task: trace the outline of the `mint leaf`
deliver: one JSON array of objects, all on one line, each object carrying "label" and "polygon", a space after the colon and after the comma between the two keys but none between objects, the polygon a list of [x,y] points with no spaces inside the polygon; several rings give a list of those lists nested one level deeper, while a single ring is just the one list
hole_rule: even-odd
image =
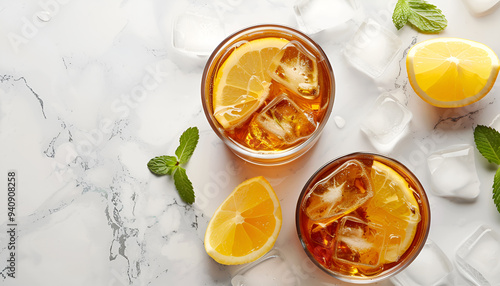
[{"label": "mint leaf", "polygon": [[482,125],[478,125],[474,130],[474,139],[476,146],[478,150],[490,163],[494,163],[500,165],[500,133],[496,130],[490,127]]},{"label": "mint leaf", "polygon": [[174,182],[180,196],[182,200],[189,204],[193,204],[195,200],[195,196],[192,184],[190,180],[188,178],[185,169],[179,166],[177,166],[174,171],[173,174]]},{"label": "mint leaf", "polygon": [[442,13],[442,11],[432,4],[427,3],[425,0],[408,0],[408,3],[410,10],[409,22],[415,27],[422,32],[429,33],[436,33],[441,31],[445,29],[448,23],[445,17]]},{"label": "mint leaf", "polygon": [[410,22],[413,27],[422,32],[427,33],[437,33],[441,31],[446,27],[448,23],[441,10],[434,5],[429,3],[424,0],[399,0],[397,1],[393,15],[393,23],[399,31],[406,23]]},{"label": "mint leaf", "polygon": [[161,156],[153,158],[149,161],[147,165],[150,171],[157,175],[164,175],[171,174],[173,170],[173,169],[177,164],[177,158],[174,156]]},{"label": "mint leaf", "polygon": [[180,144],[175,152],[176,156],[169,156],[165,155],[156,157],[150,160],[147,165],[151,172],[157,175],[172,175],[173,177],[175,186],[182,200],[189,204],[193,204],[195,200],[194,190],[191,182],[188,178],[185,169],[180,166],[182,164],[187,162],[192,155],[195,149],[199,139],[199,131],[197,127],[192,127],[184,131],[179,140]]},{"label": "mint leaf", "polygon": [[408,5],[407,0],[398,0],[395,7],[392,18],[394,24],[398,30],[402,28],[405,24],[406,25],[409,19],[410,13],[410,9]]},{"label": "mint leaf", "polygon": [[187,162],[192,155],[197,145],[199,138],[199,131],[197,127],[191,127],[186,130],[181,136],[179,140],[181,145],[176,149],[175,153],[178,159],[180,164]]},{"label": "mint leaf", "polygon": [[497,209],[500,214],[500,168],[499,168],[496,173],[494,178],[493,189],[493,199]]}]

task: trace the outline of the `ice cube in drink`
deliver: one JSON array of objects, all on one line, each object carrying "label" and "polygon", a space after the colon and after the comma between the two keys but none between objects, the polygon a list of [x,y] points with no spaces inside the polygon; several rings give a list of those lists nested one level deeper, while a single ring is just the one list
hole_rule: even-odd
[{"label": "ice cube in drink", "polygon": [[319,222],[312,225],[311,230],[311,240],[317,244],[325,248],[330,248],[335,240],[334,241],[338,227],[338,223],[337,219],[333,219],[333,220],[325,222]]},{"label": "ice cube in drink", "polygon": [[308,51],[297,41],[291,41],[281,49],[281,50],[273,59],[268,70],[272,78],[277,82],[291,90],[294,93],[303,97],[313,99],[319,95],[318,70],[317,60],[315,56]]},{"label": "ice cube in drink", "polygon": [[258,113],[250,123],[248,128],[247,143],[248,145],[257,149],[261,149],[276,150],[285,148],[308,138],[316,130],[316,125],[311,116],[305,112],[284,94],[282,94],[269,103],[260,113]]},{"label": "ice cube in drink", "polygon": [[356,209],[368,200],[373,194],[371,183],[367,170],[367,166],[357,160],[349,160],[325,178],[317,183],[305,196],[303,202],[303,209],[310,220],[322,220],[348,213]]},{"label": "ice cube in drink", "polygon": [[350,265],[358,265],[362,267],[364,266],[372,268],[379,266],[380,260],[384,245],[385,232],[382,226],[370,222],[366,222],[359,218],[351,216],[344,216],[341,220],[337,233],[337,237],[335,249],[335,258],[338,260],[343,261]]}]

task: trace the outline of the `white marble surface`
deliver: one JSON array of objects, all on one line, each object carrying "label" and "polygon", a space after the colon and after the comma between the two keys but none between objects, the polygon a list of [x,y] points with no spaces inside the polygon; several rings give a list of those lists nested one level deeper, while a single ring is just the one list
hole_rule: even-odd
[{"label": "white marble surface", "polygon": [[[474,200],[465,203],[432,195],[425,159],[432,152],[453,144],[473,144],[472,128],[478,124],[488,125],[500,111],[499,82],[486,97],[469,107],[456,109],[437,109],[427,104],[415,95],[408,83],[403,55],[412,44],[434,36],[421,34],[407,27],[397,32],[389,21],[392,12],[383,0],[358,1],[365,12],[343,30],[328,30],[312,36],[326,51],[335,72],[337,91],[333,114],[316,146],[300,160],[280,167],[266,168],[245,163],[230,153],[211,129],[202,110],[200,95],[200,81],[206,57],[193,57],[172,48],[172,19],[197,1],[75,0],[6,1],[0,0],[0,221],[2,225],[0,236],[1,285],[228,285],[237,268],[218,265],[204,252],[203,237],[208,221],[216,208],[240,181],[262,174],[271,182],[280,199],[283,212],[283,224],[276,246],[304,285],[337,285],[342,283],[314,269],[300,246],[295,229],[295,204],[302,187],[311,174],[329,160],[354,151],[376,151],[358,127],[378,95],[385,91],[398,91],[413,114],[409,133],[389,155],[411,168],[428,190],[432,211],[430,238],[439,245],[452,262],[458,245],[482,223],[500,232],[500,216],[491,200],[491,187],[495,169],[475,150],[475,162],[480,182],[480,195]],[[403,41],[403,49],[385,73],[378,79],[372,79],[349,65],[340,52],[360,21],[368,16],[378,19]],[[191,125],[200,128],[200,143],[186,168],[196,190],[196,204],[187,207],[179,198],[169,177],[154,177],[145,165],[154,156],[174,153],[180,134]],[[297,27],[291,2],[276,0],[264,1],[218,0],[212,2],[216,17],[222,18],[225,34],[252,24],[275,23]],[[473,16],[461,0],[432,0],[443,10],[449,21],[449,26],[440,36],[462,37],[485,43],[500,54],[500,8],[483,17]],[[17,220],[18,224],[16,278],[6,277],[7,241],[7,173],[10,169],[17,171]],[[346,121],[342,129],[336,125],[333,116],[339,116]],[[457,275],[456,285],[469,285]],[[392,285],[389,280],[377,285]]]}]

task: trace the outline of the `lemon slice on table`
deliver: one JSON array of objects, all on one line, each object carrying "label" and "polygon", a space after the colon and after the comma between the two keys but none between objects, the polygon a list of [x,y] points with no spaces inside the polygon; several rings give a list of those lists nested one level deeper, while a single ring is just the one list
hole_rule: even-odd
[{"label": "lemon slice on table", "polygon": [[273,246],[278,236],[282,222],[282,215],[279,201],[273,189],[266,179],[260,176],[245,181],[238,185],[234,190],[218,208],[210,221],[205,234],[204,242],[206,251],[213,259],[222,264],[231,265],[247,263],[255,260],[267,253]]},{"label": "lemon slice on table", "polygon": [[386,165],[375,160],[373,163],[371,175],[374,193],[374,195],[367,204],[366,209],[366,213],[371,214],[367,217],[371,222],[375,222],[383,227],[386,233],[386,248],[385,253],[381,253],[380,262],[385,263],[393,262],[398,260],[410,246],[416,233],[417,226],[421,219],[419,206],[413,194],[413,190],[402,176],[394,170]]},{"label": "lemon slice on table", "polygon": [[252,114],[261,104],[265,99],[269,93],[269,89],[271,78],[267,71],[273,58],[288,41],[284,39],[271,37],[253,40],[245,43],[235,49],[224,62],[218,71],[215,80],[213,90],[213,104],[214,116],[224,129],[228,129],[234,127],[248,119]]},{"label": "lemon slice on table", "polygon": [[486,45],[474,41],[456,38],[437,38],[421,42],[412,47],[408,53],[406,63],[409,81],[415,92],[425,101],[435,106],[442,107],[459,107],[468,105],[477,101],[482,98],[491,90],[498,75],[500,63],[496,54]]}]

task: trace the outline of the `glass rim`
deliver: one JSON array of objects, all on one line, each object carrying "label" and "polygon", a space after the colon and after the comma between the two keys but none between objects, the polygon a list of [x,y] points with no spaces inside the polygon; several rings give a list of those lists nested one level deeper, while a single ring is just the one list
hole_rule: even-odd
[{"label": "glass rim", "polygon": [[[327,162],[320,167],[313,173],[305,184],[300,193],[297,202],[295,216],[295,222],[297,234],[301,245],[310,260],[321,270],[331,276],[342,281],[357,284],[366,284],[381,281],[395,275],[403,270],[411,264],[417,257],[425,245],[428,238],[430,228],[431,220],[430,206],[428,198],[424,188],[414,173],[410,170],[402,163],[397,160],[384,155],[368,152],[355,152],[340,156]],[[375,159],[377,157],[395,164],[405,172],[405,177],[409,177],[415,185],[416,191],[420,195],[421,204],[424,208],[425,214],[428,223],[421,228],[422,236],[418,245],[412,249],[408,249],[404,252],[413,251],[404,257],[402,261],[398,263],[394,266],[377,274],[372,277],[368,276],[352,276],[340,273],[327,268],[317,261],[310,252],[303,238],[303,234],[301,228],[300,211],[303,199],[306,193],[323,170],[332,164],[346,158],[360,155],[367,156],[371,156]],[[417,239],[418,226],[416,232],[414,239]]]},{"label": "glass rim", "polygon": [[[287,163],[294,160],[304,153],[300,153],[301,149],[307,151],[315,142],[319,137],[328,121],[333,109],[336,88],[334,72],[326,54],[320,46],[308,36],[302,32],[288,26],[276,24],[260,24],[241,29],[227,36],[214,50],[207,61],[202,75],[201,88],[202,106],[206,117],[211,127],[220,139],[238,156],[255,164],[266,165],[278,165]],[[327,108],[321,121],[314,132],[303,142],[297,145],[281,151],[261,151],[253,150],[234,141],[225,137],[222,127],[217,126],[216,120],[212,113],[208,103],[207,97],[210,96],[210,92],[206,93],[210,89],[211,79],[207,78],[211,70],[216,67],[220,58],[225,55],[225,49],[232,46],[247,34],[257,33],[266,31],[273,31],[281,33],[291,38],[297,37],[306,42],[308,46],[312,47],[322,57],[321,61],[324,61],[327,69],[330,88],[329,100]],[[248,160],[249,157],[256,160]],[[295,157],[294,154],[300,154]]]}]

